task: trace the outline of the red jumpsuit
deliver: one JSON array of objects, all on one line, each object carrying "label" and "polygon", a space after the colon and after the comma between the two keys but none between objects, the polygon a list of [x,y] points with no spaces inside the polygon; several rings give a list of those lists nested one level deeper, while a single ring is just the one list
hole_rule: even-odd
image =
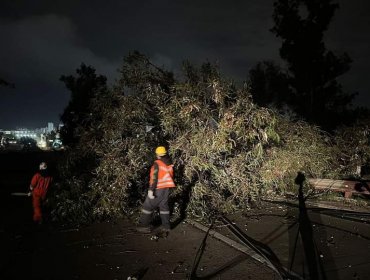
[{"label": "red jumpsuit", "polygon": [[38,222],[38,223],[42,222],[42,204],[46,197],[47,191],[52,181],[52,177],[50,176],[43,176],[39,173],[36,173],[33,177],[31,181],[31,185],[33,189],[32,194],[32,200],[33,208],[34,212],[33,217],[34,222]]}]

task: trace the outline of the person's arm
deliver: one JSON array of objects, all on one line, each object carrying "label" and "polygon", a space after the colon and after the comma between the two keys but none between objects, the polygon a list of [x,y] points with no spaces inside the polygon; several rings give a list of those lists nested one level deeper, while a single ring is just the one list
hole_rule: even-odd
[{"label": "person's arm", "polygon": [[158,181],[158,175],[159,167],[157,163],[155,162],[153,165],[153,172],[152,183],[149,187],[149,191],[150,190],[154,191],[156,189]]},{"label": "person's arm", "polygon": [[35,174],[32,178],[30,185],[30,190],[33,191],[33,190],[37,185],[38,180],[39,178],[39,174],[37,174],[39,173]]}]

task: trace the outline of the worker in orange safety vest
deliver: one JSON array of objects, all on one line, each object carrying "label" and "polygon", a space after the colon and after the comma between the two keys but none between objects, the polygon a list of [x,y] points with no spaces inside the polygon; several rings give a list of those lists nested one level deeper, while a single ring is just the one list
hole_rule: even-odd
[{"label": "worker in orange safety vest", "polygon": [[155,151],[157,158],[151,168],[150,173],[149,188],[147,196],[143,204],[141,218],[140,216],[138,231],[144,233],[150,233],[151,229],[150,225],[153,211],[157,208],[159,209],[162,225],[162,229],[167,232],[170,230],[170,212],[168,202],[170,191],[170,189],[175,187],[174,178],[173,166],[164,146],[158,146]]},{"label": "worker in orange safety vest", "polygon": [[39,170],[32,178],[30,186],[30,189],[32,193],[33,217],[33,221],[36,223],[41,224],[43,220],[43,215],[42,210],[48,189],[53,179],[49,174],[46,162],[41,162],[39,166]]}]

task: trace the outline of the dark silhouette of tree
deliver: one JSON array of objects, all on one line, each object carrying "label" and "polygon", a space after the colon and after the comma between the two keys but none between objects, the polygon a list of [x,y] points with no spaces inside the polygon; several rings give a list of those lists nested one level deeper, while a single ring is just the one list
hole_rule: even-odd
[{"label": "dark silhouette of tree", "polygon": [[[148,92],[155,89],[162,92],[160,98],[163,98],[164,103],[169,97],[170,88],[174,85],[175,80],[172,72],[166,70],[162,67],[156,65],[150,61],[149,57],[137,51],[133,51],[123,58],[123,63],[119,71],[121,75],[119,80],[114,90],[115,94],[134,95],[142,99],[139,106],[146,107],[146,111],[150,113],[152,117],[148,121],[147,126],[159,127],[160,122],[158,109],[155,105],[156,100],[148,97]],[[122,137],[130,137],[134,130],[127,127],[122,130]],[[127,114],[131,114],[131,112],[127,112]]]},{"label": "dark silhouette of tree", "polygon": [[327,49],[323,41],[324,33],[328,28],[330,22],[334,15],[335,11],[339,6],[330,0],[279,0],[274,3],[274,8],[273,19],[275,24],[271,31],[283,40],[280,50],[281,57],[286,61],[288,66],[289,82],[293,93],[291,101],[295,108],[295,110],[307,120],[327,128],[331,127],[342,121],[341,117],[347,113],[355,94],[348,94],[343,92],[341,85],[337,82],[337,77],[343,74],[349,70],[351,60],[349,56],[345,53],[338,55]]},{"label": "dark silhouette of tree", "polygon": [[198,67],[193,64],[188,60],[185,60],[182,65],[182,69],[184,74],[185,81],[190,84],[196,84],[201,82],[205,82],[207,83],[214,80],[222,78],[221,77],[219,67],[219,66],[208,61],[203,63]]},{"label": "dark silhouette of tree", "polygon": [[251,91],[253,98],[254,102],[261,106],[266,107],[274,107],[277,109],[282,109],[284,106],[292,103],[292,94],[289,88],[288,76],[283,69],[272,61],[264,61],[258,63],[255,67],[250,70],[249,75]]},{"label": "dark silhouette of tree", "polygon": [[77,76],[61,76],[60,80],[65,83],[65,85],[71,93],[71,98],[69,103],[61,116],[61,120],[64,125],[61,130],[61,134],[64,144],[69,145],[75,144],[78,140],[81,131],[88,126],[93,125],[94,119],[90,108],[91,100],[98,97],[106,93],[107,90],[106,77],[95,73],[96,71],[93,67],[83,64],[76,70]]},{"label": "dark silhouette of tree", "polygon": [[167,90],[173,85],[174,81],[173,73],[165,70],[152,63],[147,56],[137,51],[134,51],[124,58],[122,67],[119,70],[121,77],[118,84],[119,90],[123,92],[129,89],[130,93],[140,93],[146,89],[148,85],[153,85],[160,86],[162,89]]}]

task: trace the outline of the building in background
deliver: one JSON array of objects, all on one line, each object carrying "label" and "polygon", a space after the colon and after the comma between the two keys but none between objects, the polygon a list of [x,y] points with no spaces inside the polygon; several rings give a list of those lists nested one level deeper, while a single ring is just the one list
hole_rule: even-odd
[{"label": "building in background", "polygon": [[[60,124],[55,127],[53,122],[48,122],[46,127],[39,128],[35,129],[31,129],[23,128],[12,130],[4,130],[0,129],[0,149],[12,149],[17,146],[22,147],[26,145],[24,143],[32,142],[36,143],[38,148],[47,150],[50,149],[59,149],[63,148],[61,140],[59,136],[59,129],[64,125]],[[24,141],[28,139],[30,141]]]},{"label": "building in background", "polygon": [[52,122],[48,122],[47,131],[48,133],[52,133],[50,132],[54,131],[54,124]]}]

